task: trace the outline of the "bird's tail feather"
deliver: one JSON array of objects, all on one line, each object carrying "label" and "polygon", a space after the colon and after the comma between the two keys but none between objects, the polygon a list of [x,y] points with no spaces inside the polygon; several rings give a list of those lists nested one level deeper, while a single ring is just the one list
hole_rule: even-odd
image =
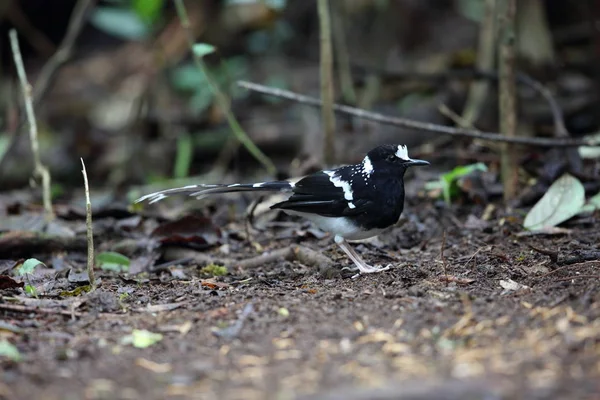
[{"label": "bird's tail feather", "polygon": [[272,182],[265,182],[250,184],[206,184],[192,185],[155,192],[144,196],[134,201],[137,203],[147,201],[151,204],[163,200],[168,197],[174,195],[186,194],[199,199],[211,194],[217,194],[237,192],[248,191],[281,191],[283,192],[292,190],[293,184],[286,181],[274,181]]}]

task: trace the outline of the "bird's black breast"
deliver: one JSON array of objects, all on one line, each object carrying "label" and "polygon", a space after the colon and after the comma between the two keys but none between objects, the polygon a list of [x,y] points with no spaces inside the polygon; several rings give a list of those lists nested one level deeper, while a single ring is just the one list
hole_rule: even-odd
[{"label": "bird's black breast", "polygon": [[359,183],[354,191],[356,198],[366,199],[366,204],[363,208],[360,213],[356,214],[353,218],[360,226],[366,229],[383,229],[395,224],[398,220],[403,210],[404,202],[404,190],[402,178],[392,177],[379,177],[375,176],[365,182]]}]

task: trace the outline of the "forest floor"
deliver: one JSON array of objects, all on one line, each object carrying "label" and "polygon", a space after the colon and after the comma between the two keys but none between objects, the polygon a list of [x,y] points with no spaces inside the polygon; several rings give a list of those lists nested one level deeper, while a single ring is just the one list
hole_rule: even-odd
[{"label": "forest floor", "polygon": [[[598,398],[600,391],[600,261],[588,255],[597,253],[600,231],[588,220],[572,221],[560,235],[521,236],[520,218],[497,215],[482,221],[482,206],[441,207],[425,201],[408,208],[408,221],[373,240],[355,246],[370,263],[394,264],[390,271],[353,278],[346,273],[323,274],[317,265],[292,259],[243,264],[264,252],[300,245],[332,260],[336,271],[350,263],[330,239],[302,224],[288,220],[267,222],[267,231],[253,231],[252,241],[245,241],[241,224],[224,227],[218,243],[200,251],[188,249],[186,255],[241,260],[242,269],[232,261],[225,276],[206,277],[191,259],[163,263],[160,269],[135,275],[97,270],[101,283],[95,292],[76,296],[65,294],[64,289],[73,289],[73,280],[59,274],[44,274],[45,293],[27,297],[21,288],[3,289],[0,304],[0,333],[19,349],[21,361],[1,361],[0,399],[161,399],[170,398],[233,399],[489,399]],[[132,218],[140,224],[150,217],[98,217],[95,226],[125,227]],[[163,335],[137,348],[129,343],[135,329]],[[113,235],[97,236],[97,248],[115,240]],[[85,265],[85,249],[69,251],[79,255],[80,265]],[[160,253],[164,262],[167,244],[163,242]],[[0,250],[10,240],[0,236]],[[85,226],[76,235],[85,241]]]}]

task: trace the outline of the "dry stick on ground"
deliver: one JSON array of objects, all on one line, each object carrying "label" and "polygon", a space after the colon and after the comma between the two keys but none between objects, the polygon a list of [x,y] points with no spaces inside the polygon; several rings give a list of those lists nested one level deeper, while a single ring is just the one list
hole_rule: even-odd
[{"label": "dry stick on ground", "polygon": [[[444,134],[456,137],[467,137],[486,141],[518,144],[539,147],[565,147],[596,146],[600,145],[600,140],[588,139],[583,140],[529,137],[507,137],[497,133],[483,132],[478,130],[447,126],[424,122],[403,118],[387,116],[382,114],[344,105],[334,104],[334,111],[351,115],[356,117],[373,121],[384,124],[437,133]],[[319,99],[285,90],[254,83],[245,81],[237,81],[240,86],[250,90],[264,94],[282,98],[311,106],[320,107],[322,103]]]},{"label": "dry stick on ground", "polygon": [[85,189],[86,207],[86,217],[87,239],[87,267],[88,277],[91,287],[91,291],[95,290],[96,286],[94,271],[94,261],[95,257],[94,252],[93,231],[92,220],[92,210],[89,191],[89,187],[87,174],[83,158],[81,158],[82,168],[82,172],[84,180]]},{"label": "dry stick on ground", "polygon": [[584,261],[584,262],[566,265],[555,269],[538,277],[537,279],[539,280],[545,278],[558,272],[562,271],[566,269],[570,269],[569,270],[581,267],[600,267],[600,261]]},{"label": "dry stick on ground", "polygon": [[600,275],[578,275],[574,276],[571,276],[563,278],[556,279],[554,282],[568,281],[572,280],[581,279],[600,279]]},{"label": "dry stick on ground", "polygon": [[[80,33],[85,21],[85,17],[96,2],[96,0],[79,0],[72,12],[67,29],[67,32],[64,37],[57,50],[42,68],[36,81],[32,95],[32,99],[34,106],[38,105],[48,89],[51,85],[51,81],[59,67],[67,61],[71,55],[73,47]],[[22,120],[16,130],[5,154],[0,160],[0,171],[2,171],[4,163],[8,154],[11,154],[18,144],[21,136],[18,133],[24,121]]]},{"label": "dry stick on ground", "polygon": [[84,251],[87,247],[84,239],[80,237],[65,237],[44,235],[38,232],[9,232],[0,237],[0,258],[13,259],[17,257],[28,257],[33,253],[45,253],[59,251]]},{"label": "dry stick on ground", "polygon": [[23,92],[25,109],[29,126],[30,139],[34,162],[34,173],[42,180],[43,202],[46,220],[50,220],[54,218],[54,214],[52,208],[50,187],[51,179],[49,171],[42,163],[40,158],[37,125],[34,112],[32,98],[32,88],[27,79],[18,41],[17,33],[13,28],[9,33],[14,60]]},{"label": "dry stick on ground", "polygon": [[[501,42],[498,47],[499,81],[499,108],[500,130],[506,137],[517,137],[516,107],[515,58],[515,51],[516,33],[515,28],[516,0],[501,1],[497,9],[500,20],[500,32]],[[508,143],[505,143],[501,151],[501,163],[502,179],[505,201],[513,200],[517,196],[518,182],[518,166],[516,148]]]},{"label": "dry stick on ground", "polygon": [[335,152],[335,117],[333,109],[334,100],[333,81],[333,58],[331,32],[331,19],[329,9],[330,5],[328,0],[318,0],[318,10],[320,30],[320,74],[321,96],[323,102],[321,115],[322,119],[324,139],[323,153],[325,165],[334,165],[336,161]]},{"label": "dry stick on ground", "polygon": [[443,234],[441,249],[440,256],[441,258],[446,285],[448,284],[449,280],[447,272],[447,265],[444,253],[446,242],[446,229],[445,231],[444,229]]},{"label": "dry stick on ground", "polygon": [[54,308],[45,308],[30,306],[16,304],[0,303],[0,309],[3,310],[11,311],[28,313],[49,314],[60,315],[70,317],[80,317],[84,315],[83,313],[72,311]]},{"label": "dry stick on ground", "polygon": [[258,256],[243,260],[226,259],[193,250],[177,248],[169,248],[165,251],[164,258],[167,259],[193,259],[195,263],[206,264],[218,261],[228,267],[233,268],[250,269],[260,267],[267,263],[283,260],[291,261],[296,260],[310,267],[317,267],[320,272],[324,272],[334,265],[332,260],[322,254],[307,247],[298,245],[274,250],[270,252],[262,254]]},{"label": "dry stick on ground", "polygon": [[186,33],[189,47],[198,70],[203,73],[210,88],[215,97],[217,103],[223,112],[230,127],[236,137],[245,147],[252,156],[264,166],[270,175],[276,175],[277,169],[273,163],[254,143],[240,125],[233,113],[230,106],[230,102],[226,95],[221,91],[217,83],[213,78],[206,67],[202,57],[194,51],[195,41],[190,21],[183,0],[175,0],[175,4],[180,21],[183,28]]}]

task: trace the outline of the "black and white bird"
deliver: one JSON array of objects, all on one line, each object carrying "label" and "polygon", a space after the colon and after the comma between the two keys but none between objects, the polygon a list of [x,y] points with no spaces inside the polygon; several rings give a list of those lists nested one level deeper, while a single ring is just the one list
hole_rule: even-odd
[{"label": "black and white bird", "polygon": [[376,236],[385,229],[397,223],[403,210],[405,193],[403,178],[408,167],[430,164],[426,161],[413,159],[408,156],[407,146],[401,145],[381,145],[368,152],[361,163],[341,167],[336,169],[320,171],[305,177],[296,182],[278,181],[244,184],[193,185],[160,191],[146,195],[136,201],[154,203],[176,194],[187,194],[193,197],[202,198],[208,195],[244,191],[267,191],[290,192],[291,196],[285,201],[274,204],[271,208],[280,209],[289,214],[302,216],[311,221],[321,229],[333,233],[336,242],[355,264],[353,269],[361,273],[373,273],[387,270],[390,266],[383,267],[368,265],[345,240],[359,240]]}]

